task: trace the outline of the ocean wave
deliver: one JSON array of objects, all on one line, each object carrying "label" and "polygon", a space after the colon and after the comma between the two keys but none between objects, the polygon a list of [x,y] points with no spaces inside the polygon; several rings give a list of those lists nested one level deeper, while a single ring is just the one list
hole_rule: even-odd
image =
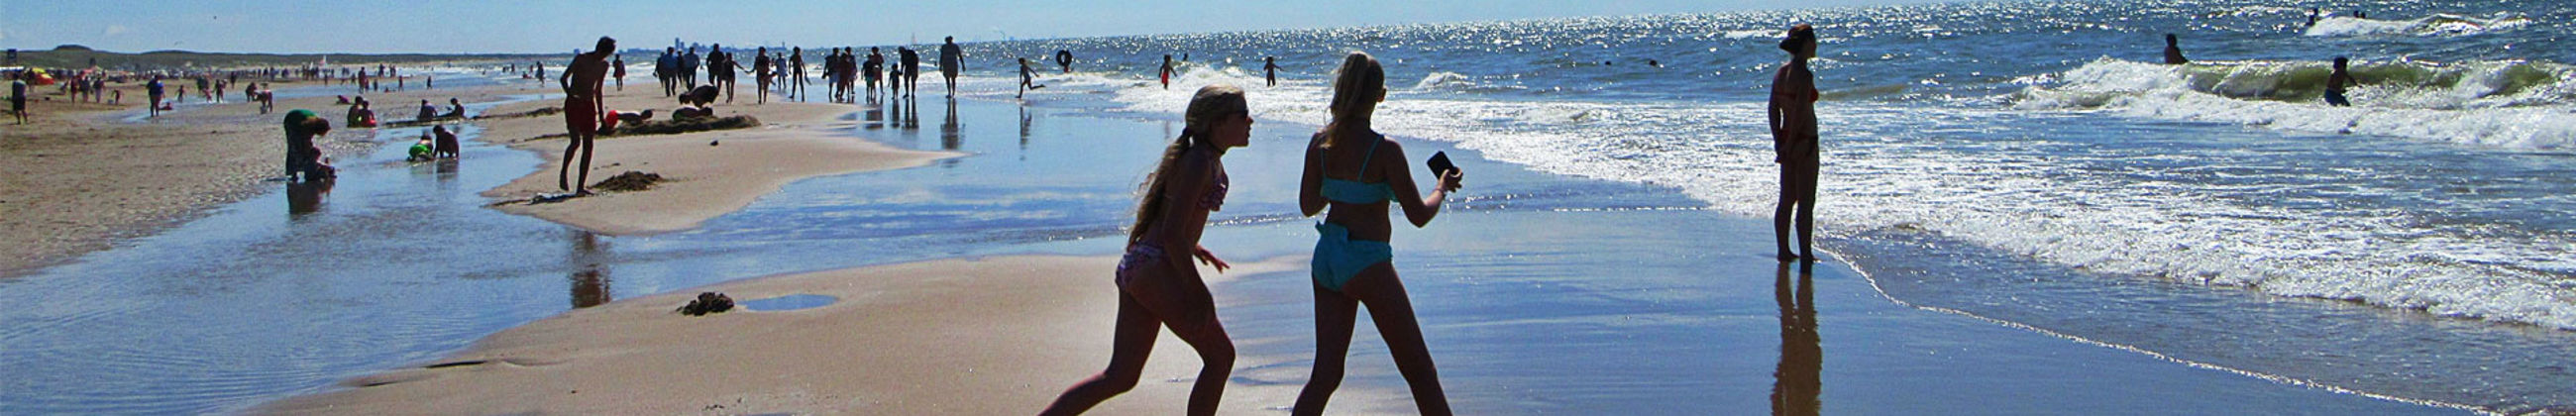
[{"label": "ocean wave", "polygon": [[2360,84],[2348,92],[2355,107],[2329,107],[2320,100],[2332,66],[2326,61],[2205,62],[2177,66],[2102,58],[2065,73],[2039,78],[2009,99],[2014,108],[2025,110],[2106,110],[2140,117],[2235,123],[2307,132],[2390,135],[2525,149],[2552,150],[2576,147],[2576,118],[2567,115],[2576,102],[2576,67],[2549,62],[2503,61],[2448,63],[2409,62],[2355,63],[2348,67]]},{"label": "ocean wave", "polygon": [[2333,17],[2321,19],[2305,30],[2304,35],[2315,37],[2404,36],[2466,36],[2514,29],[2531,23],[2527,18],[2508,12],[2499,12],[2485,17],[2439,14],[2409,20],[2381,20],[2351,17]]}]

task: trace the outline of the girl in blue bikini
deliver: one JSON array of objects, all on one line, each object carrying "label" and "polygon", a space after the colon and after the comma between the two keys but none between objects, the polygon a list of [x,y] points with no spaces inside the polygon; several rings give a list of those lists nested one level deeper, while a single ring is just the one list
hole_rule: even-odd
[{"label": "girl in blue bikini", "polygon": [[1330,108],[1334,116],[1325,129],[1314,136],[1307,150],[1299,203],[1304,214],[1311,217],[1330,207],[1331,211],[1317,227],[1321,234],[1312,259],[1318,346],[1312,375],[1292,410],[1297,415],[1320,414],[1340,383],[1359,305],[1366,304],[1422,414],[1443,416],[1451,413],[1403,285],[1391,264],[1389,202],[1397,203],[1414,226],[1423,227],[1437,215],[1448,192],[1459,188],[1463,175],[1450,169],[1428,197],[1422,197],[1405,166],[1406,157],[1400,145],[1371,130],[1370,119],[1376,105],[1385,98],[1384,74],[1379,62],[1366,53],[1353,52],[1340,67]]},{"label": "girl in blue bikini", "polygon": [[1157,328],[1165,326],[1199,352],[1204,366],[1195,383],[1188,404],[1188,415],[1214,415],[1235,355],[1234,347],[1216,316],[1211,295],[1190,256],[1222,272],[1231,267],[1198,243],[1210,212],[1220,209],[1230,184],[1220,159],[1230,148],[1247,146],[1251,120],[1243,90],[1221,84],[1200,88],[1186,110],[1186,126],[1180,137],[1167,147],[1157,169],[1149,177],[1126,248],[1115,275],[1120,301],[1109,367],[1063,392],[1041,415],[1078,414],[1135,386],[1155,341]]}]

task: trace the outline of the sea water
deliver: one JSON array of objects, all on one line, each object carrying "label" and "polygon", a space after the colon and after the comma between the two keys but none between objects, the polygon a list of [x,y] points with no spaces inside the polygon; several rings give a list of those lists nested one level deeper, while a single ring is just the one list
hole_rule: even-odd
[{"label": "sea water", "polygon": [[[1249,88],[1255,119],[1317,125],[1326,121],[1333,71],[1347,51],[1369,52],[1386,66],[1390,98],[1375,113],[1379,131],[1447,143],[1540,171],[1664,187],[1719,211],[1766,218],[1774,207],[1777,173],[1764,127],[1767,87],[1787,55],[1775,47],[1786,25],[1812,23],[1823,40],[1816,61],[1825,156],[1818,223],[1823,243],[1879,277],[1897,299],[2120,345],[2147,345],[2182,360],[2410,391],[2510,409],[2567,404],[2576,303],[2576,99],[2576,51],[2565,44],[2576,2],[2375,1],[2370,2],[2012,2],[989,42],[969,45],[968,96],[1009,98],[1019,77],[1012,58],[1030,57],[1044,87],[1026,98],[1032,104],[1171,118],[1198,86],[1221,82]],[[2353,107],[2326,107],[2320,97],[2335,57],[2351,59]],[[2166,33],[2176,34],[2192,65],[2161,64]],[[1167,54],[1177,63],[1168,88],[1156,76]],[[1069,75],[1051,60],[1057,49],[1077,56]],[[1263,57],[1284,67],[1269,87]]]}]

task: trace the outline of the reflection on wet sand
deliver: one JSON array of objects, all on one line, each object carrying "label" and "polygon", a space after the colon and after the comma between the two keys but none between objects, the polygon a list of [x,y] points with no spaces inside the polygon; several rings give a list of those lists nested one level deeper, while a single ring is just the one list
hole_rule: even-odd
[{"label": "reflection on wet sand", "polygon": [[299,219],[309,214],[317,212],[321,209],[323,201],[331,191],[334,181],[321,181],[288,183],[287,188],[287,197],[290,219]]},{"label": "reflection on wet sand", "polygon": [[1791,263],[1783,262],[1779,267],[1775,287],[1776,299],[1780,308],[1781,332],[1781,357],[1775,373],[1776,382],[1771,398],[1773,415],[1815,415],[1820,413],[1821,367],[1821,351],[1812,288],[1812,263],[1799,267],[1794,293],[1791,287]]},{"label": "reflection on wet sand", "polygon": [[899,115],[902,120],[902,127],[905,129],[919,129],[917,98],[913,98],[907,97],[894,104],[895,110]]},{"label": "reflection on wet sand", "polygon": [[570,285],[570,301],[573,308],[584,308],[603,304],[613,300],[610,288],[611,279],[604,264],[605,251],[596,234],[588,231],[572,230],[572,251],[568,260],[575,268],[568,278]]},{"label": "reflection on wet sand", "polygon": [[957,112],[955,98],[948,98],[946,102],[946,112],[941,129],[942,149],[956,152],[962,145],[962,130]]},{"label": "reflection on wet sand", "polygon": [[1019,112],[1019,149],[1021,152],[1020,160],[1026,160],[1026,153],[1032,134],[1032,130],[1034,115],[1029,109],[1028,105],[1024,100],[1018,108]]},{"label": "reflection on wet sand", "polygon": [[887,106],[879,104],[875,97],[869,97],[868,102],[873,105],[868,106],[866,111],[863,111],[864,122],[862,126],[867,129],[879,129],[887,127]]}]

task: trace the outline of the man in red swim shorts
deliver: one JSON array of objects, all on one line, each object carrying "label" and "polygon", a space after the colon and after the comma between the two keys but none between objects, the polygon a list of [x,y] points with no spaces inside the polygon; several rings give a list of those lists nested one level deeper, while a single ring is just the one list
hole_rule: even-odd
[{"label": "man in red swim shorts", "polygon": [[[593,51],[577,55],[559,77],[559,82],[567,95],[563,105],[569,136],[569,143],[564,155],[563,170],[559,171],[558,183],[560,189],[571,191],[576,195],[586,194],[587,175],[600,114],[604,113],[602,87],[609,68],[607,58],[615,49],[615,40],[605,36],[600,38]],[[571,175],[575,153],[579,154],[579,175]]]}]

